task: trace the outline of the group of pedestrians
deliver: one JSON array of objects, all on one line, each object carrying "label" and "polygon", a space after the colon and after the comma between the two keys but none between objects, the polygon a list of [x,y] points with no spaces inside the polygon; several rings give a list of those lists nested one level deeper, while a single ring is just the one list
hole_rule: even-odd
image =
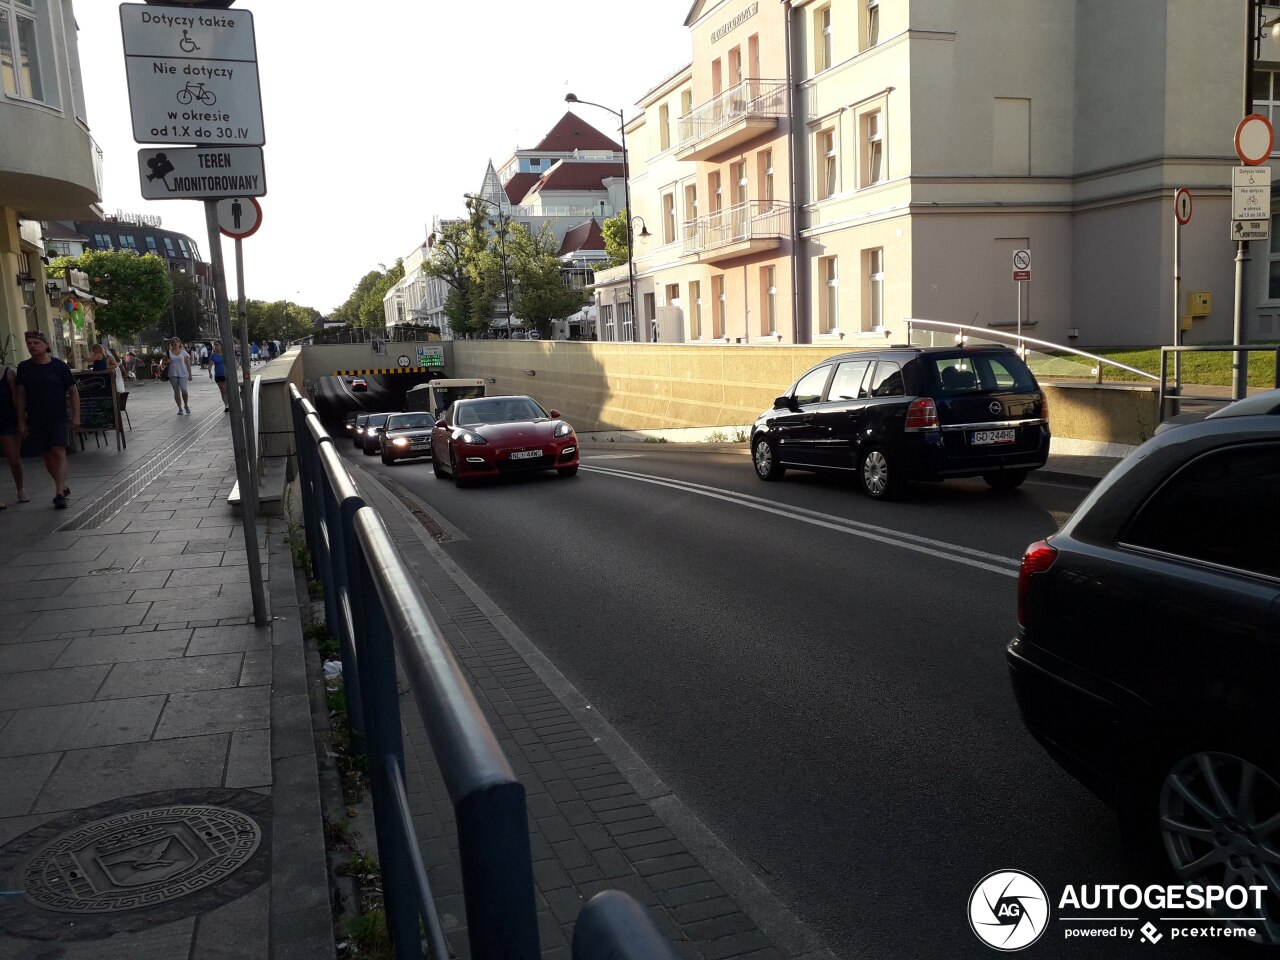
[{"label": "group of pedestrians", "polygon": [[[189,387],[194,359],[184,347],[181,338],[173,337],[170,342],[168,353],[160,362],[160,375],[166,377],[172,389],[179,416],[191,414],[189,403]],[[214,341],[212,352],[203,343],[200,348],[201,366],[207,369],[210,378],[216,382],[224,403],[224,412],[229,412],[226,389],[226,366],[221,341]]]},{"label": "group of pedestrians", "polygon": [[[0,376],[0,445],[13,477],[19,504],[31,501],[25,490],[20,454],[25,440],[31,452],[41,454],[46,469],[54,483],[53,505],[59,509],[66,509],[71,492],[67,482],[67,449],[70,433],[80,428],[80,395],[70,368],[64,361],[52,356],[48,336],[39,330],[25,332],[24,339],[30,358],[19,363],[16,370],[4,367]],[[8,506],[0,501],[0,510]]]}]

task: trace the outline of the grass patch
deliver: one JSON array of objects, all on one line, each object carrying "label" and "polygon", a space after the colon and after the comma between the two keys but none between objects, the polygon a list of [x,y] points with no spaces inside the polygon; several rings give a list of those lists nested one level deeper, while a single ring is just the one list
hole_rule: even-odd
[{"label": "grass patch", "polygon": [[[1232,379],[1232,354],[1228,352],[1204,352],[1182,354],[1182,379],[1184,384],[1230,386]],[[1032,355],[1030,365],[1037,376],[1052,378],[1078,377],[1092,380],[1091,363],[1085,358],[1067,356],[1049,359]],[[1091,351],[1102,357],[1159,376],[1161,360],[1160,348],[1134,349],[1120,349],[1102,348]],[[1275,355],[1273,351],[1259,350],[1248,354],[1248,382],[1250,387],[1275,387]],[[1103,365],[1103,382],[1150,382],[1124,370]],[[1171,358],[1167,375],[1172,381],[1173,363]]]}]

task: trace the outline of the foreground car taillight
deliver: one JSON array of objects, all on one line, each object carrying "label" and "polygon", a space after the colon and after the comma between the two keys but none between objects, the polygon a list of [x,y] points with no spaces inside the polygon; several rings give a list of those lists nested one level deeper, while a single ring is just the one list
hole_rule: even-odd
[{"label": "foreground car taillight", "polygon": [[1047,571],[1052,567],[1058,555],[1058,550],[1046,541],[1037,541],[1028,547],[1023,556],[1019,575],[1017,609],[1017,619],[1019,626],[1025,626],[1025,602],[1030,579],[1033,575]]},{"label": "foreground car taillight", "polygon": [[905,430],[914,432],[939,429],[939,425],[936,406],[932,398],[920,398],[911,402],[906,415]]},{"label": "foreground car taillight", "polygon": [[1040,397],[1041,403],[1041,418],[1047,422],[1049,418],[1049,406],[1047,394],[1042,392]]}]

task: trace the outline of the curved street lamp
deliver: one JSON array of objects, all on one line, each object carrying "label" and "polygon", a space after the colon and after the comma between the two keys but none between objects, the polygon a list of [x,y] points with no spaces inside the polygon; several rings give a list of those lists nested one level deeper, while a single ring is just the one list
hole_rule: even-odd
[{"label": "curved street lamp", "polygon": [[[628,287],[632,317],[632,338],[634,342],[639,342],[639,317],[636,300],[633,247],[633,219],[641,219],[632,217],[629,190],[629,164],[623,111],[613,109],[601,104],[579,99],[574,93],[567,93],[564,99],[568,103],[577,103],[594,106],[605,110],[618,118],[620,126],[624,173],[624,200],[627,218],[626,226],[628,282]],[[640,235],[648,236],[647,229]]]}]

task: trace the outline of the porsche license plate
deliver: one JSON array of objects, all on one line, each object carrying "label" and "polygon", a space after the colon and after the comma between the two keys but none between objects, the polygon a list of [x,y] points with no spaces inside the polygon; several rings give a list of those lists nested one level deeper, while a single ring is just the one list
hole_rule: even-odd
[{"label": "porsche license plate", "polygon": [[1015,442],[1016,430],[1012,428],[995,430],[975,431],[971,436],[971,444],[976,445],[988,445],[1010,443]]},{"label": "porsche license plate", "polygon": [[512,452],[508,457],[513,460],[538,458],[543,455],[541,450],[527,450],[525,451],[518,451]]}]

